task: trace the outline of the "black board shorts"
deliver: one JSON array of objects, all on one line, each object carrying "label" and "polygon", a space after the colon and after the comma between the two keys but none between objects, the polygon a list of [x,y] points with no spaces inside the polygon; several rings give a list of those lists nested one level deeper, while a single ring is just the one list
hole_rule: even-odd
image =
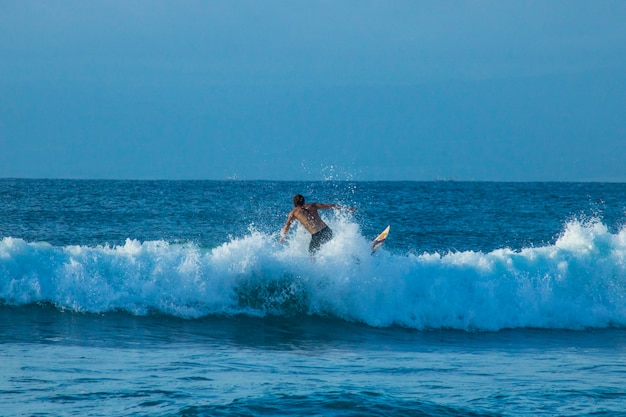
[{"label": "black board shorts", "polygon": [[333,232],[328,226],[323,229],[319,231],[312,235],[311,240],[309,247],[309,253],[312,254],[316,252],[321,246],[323,244],[329,241],[333,238]]}]

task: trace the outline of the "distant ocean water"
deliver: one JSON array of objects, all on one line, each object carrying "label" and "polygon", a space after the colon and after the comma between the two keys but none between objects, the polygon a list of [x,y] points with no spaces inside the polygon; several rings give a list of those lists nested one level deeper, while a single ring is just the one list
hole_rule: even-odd
[{"label": "distant ocean water", "polygon": [[[526,415],[625,415],[626,402],[626,183],[353,182],[349,181],[291,182],[247,181],[89,181],[0,179],[0,416],[98,416],[329,415],[334,416],[391,415],[475,416]],[[336,235],[312,260],[307,253],[309,234],[297,226],[282,246],[277,239],[296,192],[310,200],[356,206],[357,212],[325,211],[321,213]],[[385,246],[371,257],[368,243],[388,224],[392,228]]]}]

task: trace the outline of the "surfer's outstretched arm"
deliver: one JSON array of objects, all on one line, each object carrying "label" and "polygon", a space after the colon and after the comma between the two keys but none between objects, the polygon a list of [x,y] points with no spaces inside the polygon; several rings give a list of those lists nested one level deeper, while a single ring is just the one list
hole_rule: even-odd
[{"label": "surfer's outstretched arm", "polygon": [[312,203],[311,205],[318,209],[328,209],[347,210],[353,212],[357,210],[353,207],[344,206],[335,204]]}]

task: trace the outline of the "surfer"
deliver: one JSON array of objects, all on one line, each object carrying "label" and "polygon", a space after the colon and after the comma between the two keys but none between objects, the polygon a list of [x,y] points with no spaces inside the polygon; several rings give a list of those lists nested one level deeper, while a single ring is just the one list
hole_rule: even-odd
[{"label": "surfer", "polygon": [[[345,207],[333,204],[310,203],[305,205],[305,200],[302,195],[298,194],[293,197],[294,209],[289,213],[288,218],[281,232],[280,242],[282,243],[293,221],[297,220],[312,234],[308,253],[313,254],[325,243],[329,241],[333,238],[333,232],[320,217],[318,213],[318,209],[340,209]],[[355,208],[347,208],[351,211],[355,211]]]}]

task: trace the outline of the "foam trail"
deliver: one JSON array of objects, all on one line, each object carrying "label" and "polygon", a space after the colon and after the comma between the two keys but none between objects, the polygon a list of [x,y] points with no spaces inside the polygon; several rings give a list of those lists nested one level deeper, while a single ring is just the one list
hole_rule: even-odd
[{"label": "foam trail", "polygon": [[365,323],[374,326],[404,326],[417,329],[446,328],[469,330],[494,330],[526,327],[560,329],[626,327],[626,229],[611,234],[600,221],[568,223],[556,244],[516,251],[501,249],[486,253],[474,251],[448,253],[394,254],[384,249],[370,257],[369,240],[362,236],[358,225],[345,218],[338,217],[328,220],[337,237],[324,246],[312,261],[307,253],[309,234],[298,227],[283,246],[275,238],[254,230],[210,250],[194,244],[175,245],[162,241],[141,242],[129,239],[121,246],[54,246],[11,238],[0,240],[0,302],[15,306],[44,302],[77,312],[104,312],[121,310],[140,315],[154,312],[188,318],[210,315],[283,315],[306,314]]}]

